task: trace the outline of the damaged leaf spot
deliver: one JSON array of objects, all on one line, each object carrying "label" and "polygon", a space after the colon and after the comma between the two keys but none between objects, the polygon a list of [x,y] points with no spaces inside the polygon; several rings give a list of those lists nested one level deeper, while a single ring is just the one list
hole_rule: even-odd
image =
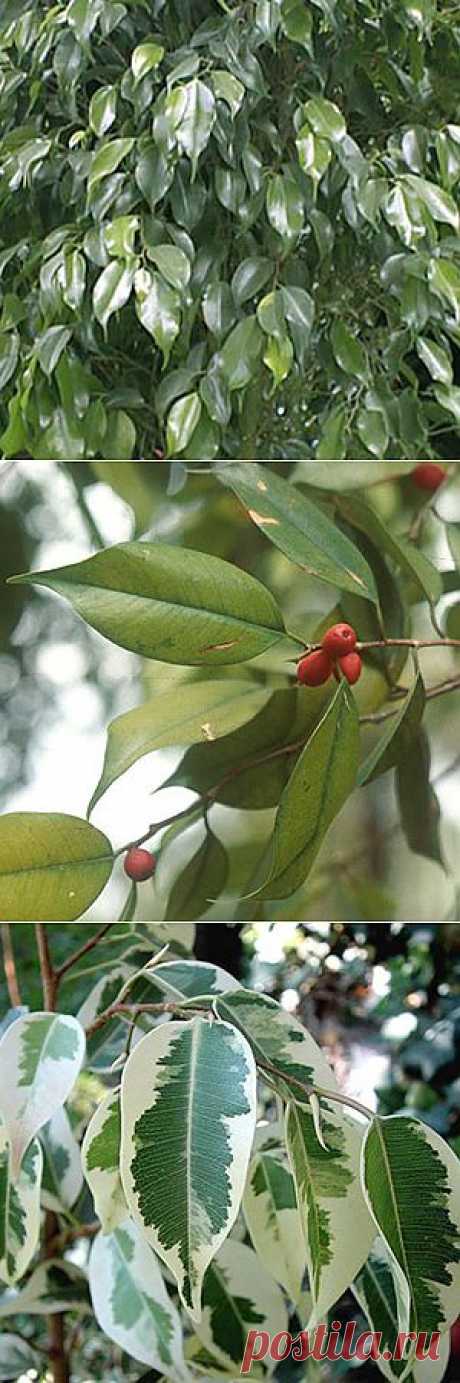
[{"label": "damaged leaf spot", "polygon": [[199,652],[203,654],[210,652],[219,651],[223,651],[231,648],[235,646],[241,640],[237,639],[233,639],[233,640],[217,644],[206,646],[200,649]]},{"label": "damaged leaf spot", "polygon": [[248,513],[252,520],[258,524],[279,526],[279,520],[273,517],[267,517],[260,515],[256,510],[249,509]]},{"label": "damaged leaf spot", "polygon": [[265,482],[261,480],[257,480],[257,489],[258,489],[263,492],[266,492],[267,488],[267,486]]},{"label": "damaged leaf spot", "polygon": [[206,740],[210,741],[214,741],[216,737],[213,732],[210,722],[206,722],[200,727]]}]

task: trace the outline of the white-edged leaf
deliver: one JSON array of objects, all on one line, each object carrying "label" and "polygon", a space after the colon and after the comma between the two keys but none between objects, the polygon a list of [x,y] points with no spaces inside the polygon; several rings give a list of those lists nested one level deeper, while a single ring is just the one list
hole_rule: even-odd
[{"label": "white-edged leaf", "polygon": [[196,1333],[201,1342],[224,1367],[238,1377],[249,1329],[266,1330],[271,1336],[288,1328],[287,1312],[282,1293],[252,1249],[232,1239],[228,1239],[206,1272],[203,1287],[203,1315],[196,1328]]},{"label": "white-edged leaf", "polygon": [[85,1035],[78,1021],[73,1016],[38,1012],[18,1019],[8,1028],[0,1042],[0,1110],[11,1147],[12,1172],[13,1178],[17,1177],[24,1152],[35,1135],[66,1100],[78,1076],[85,1054]]},{"label": "white-edged leaf", "polygon": [[361,1171],[363,1188],[371,1215],[390,1252],[397,1295],[399,1329],[420,1332],[445,1331],[457,1319],[460,1288],[460,1162],[455,1153],[436,1132],[411,1115],[404,1114],[385,1117],[375,1117],[364,1138]]},{"label": "white-edged leaf", "polygon": [[306,1254],[292,1174],[282,1151],[261,1149],[255,1153],[251,1161],[243,1202],[243,1210],[250,1236],[260,1261],[271,1275],[286,1291],[292,1302],[297,1303],[301,1293],[303,1277],[306,1270]]},{"label": "white-edged leaf", "polygon": [[162,947],[166,945],[173,948],[177,955],[187,955],[192,952],[195,944],[196,924],[191,922],[182,924],[178,923],[160,923],[146,924],[147,930],[152,935],[152,941]]},{"label": "white-edged leaf", "polygon": [[366,1259],[375,1235],[375,1227],[363,1197],[359,1174],[362,1128],[347,1119],[329,1102],[322,1100],[322,1125],[326,1149],[318,1142],[312,1109],[290,1102],[286,1112],[286,1138],[306,1245],[310,1289],[312,1294],[312,1311],[308,1329],[317,1324],[348,1287]]},{"label": "white-edged leaf", "polygon": [[40,1230],[40,1187],[42,1171],[42,1151],[37,1138],[32,1141],[24,1154],[16,1184],[12,1183],[10,1148],[5,1126],[0,1124],[0,1281],[12,1285],[24,1275],[37,1248]]},{"label": "white-edged leaf", "polygon": [[41,1131],[41,1141],[44,1151],[44,1169],[42,1185],[42,1203],[46,1208],[59,1211],[64,1207],[70,1210],[80,1195],[83,1185],[80,1149],[66,1110],[62,1104]]},{"label": "white-edged leaf", "polygon": [[92,1192],[96,1214],[101,1223],[103,1234],[109,1234],[127,1217],[127,1207],[119,1171],[121,1126],[120,1115],[120,1092],[118,1089],[107,1093],[97,1107],[86,1130],[81,1151],[84,1174]]},{"label": "white-edged leaf", "polygon": [[[366,1262],[352,1286],[352,1290],[368,1321],[371,1332],[382,1335],[379,1350],[380,1358],[375,1361],[382,1374],[391,1383],[395,1383],[407,1374],[407,1359],[383,1358],[384,1352],[394,1355],[399,1330],[397,1296],[392,1258],[383,1239],[377,1236]],[[450,1333],[445,1331],[438,1343],[438,1359],[413,1360],[408,1383],[441,1383],[448,1361],[450,1350]],[[427,1350],[430,1343],[428,1338],[423,1347]]]},{"label": "white-edged leaf", "polygon": [[125,1217],[124,1221],[109,1234],[98,1234],[92,1247],[89,1265],[89,1280],[92,1300],[97,1321],[104,1333],[133,1358],[176,1380],[186,1380],[190,1377],[183,1356],[182,1333],[179,1315],[167,1292],[157,1259],[151,1248],[131,1219]]},{"label": "white-edged leaf", "polygon": [[212,963],[193,960],[176,960],[159,964],[144,972],[142,977],[147,986],[146,993],[150,1002],[170,1001],[176,998],[191,999],[207,995],[215,995],[239,989],[239,981],[223,968]]},{"label": "white-edged leaf", "polygon": [[142,1040],[128,1058],[122,1077],[122,1134],[120,1172],[129,1208],[147,1239],[174,1274],[182,1300],[195,1321],[201,1315],[201,1288],[206,1268],[231,1229],[238,1212],[244,1188],[255,1123],[255,1065],[250,1048],[244,1038],[229,1025],[196,1018],[190,1023],[174,1022],[156,1029]]},{"label": "white-edged leaf", "polygon": [[0,1318],[16,1314],[46,1315],[69,1310],[89,1310],[87,1280],[82,1270],[70,1262],[52,1258],[40,1264],[33,1272],[25,1284],[21,1288],[10,1287],[0,1292]]},{"label": "white-edged leaf", "polygon": [[105,1009],[115,1002],[120,991],[126,981],[133,972],[132,967],[122,961],[121,963],[109,969],[103,977],[97,981],[78,1010],[77,1019],[83,1028],[89,1027]]},{"label": "white-edged leaf", "polygon": [[[305,1086],[305,1104],[309,1101],[308,1085],[313,1084],[335,1091],[337,1086],[334,1074],[320,1048],[302,1025],[269,996],[241,988],[234,992],[217,998],[214,1004],[215,1010],[223,1020],[236,1026],[244,1035],[251,1046],[257,1061],[262,1066],[274,1066],[282,1086],[285,1078],[289,1077]],[[302,1099],[302,1089],[295,1086],[295,1099]]]},{"label": "white-edged leaf", "polygon": [[0,1339],[0,1383],[11,1383],[12,1379],[21,1377],[29,1370],[38,1367],[38,1356],[34,1350],[33,1345],[19,1336],[12,1333],[2,1332]]}]

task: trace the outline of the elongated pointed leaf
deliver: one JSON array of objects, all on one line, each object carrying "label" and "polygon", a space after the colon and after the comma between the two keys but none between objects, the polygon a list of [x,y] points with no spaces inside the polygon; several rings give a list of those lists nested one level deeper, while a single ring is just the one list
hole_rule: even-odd
[{"label": "elongated pointed leaf", "polygon": [[206,1273],[203,1286],[203,1315],[196,1328],[197,1335],[206,1349],[217,1359],[225,1370],[237,1375],[240,1370],[249,1329],[266,1330],[271,1336],[288,1328],[287,1315],[283,1295],[251,1248],[230,1238],[222,1247]]},{"label": "elongated pointed leaf", "polygon": [[460,1163],[455,1154],[437,1133],[411,1115],[396,1115],[383,1118],[375,1117],[365,1136],[362,1153],[362,1184],[371,1215],[391,1254],[398,1297],[398,1318],[400,1329],[421,1332],[445,1331],[457,1317],[460,1286]]},{"label": "elongated pointed leaf", "polygon": [[[289,1076],[305,1085],[316,1084],[336,1091],[337,1086],[333,1072],[320,1048],[304,1027],[275,1001],[267,996],[241,988],[237,991],[217,998],[214,1007],[221,1018],[239,1028],[252,1047],[256,1060],[259,1064],[274,1067],[279,1076],[281,1088],[287,1091],[283,1079]],[[295,1086],[296,1099],[302,1098],[302,1090]],[[308,1092],[306,1088],[305,1100],[308,1104]]]},{"label": "elongated pointed leaf", "polygon": [[359,1175],[362,1129],[345,1118],[332,1104],[322,1099],[322,1131],[326,1149],[318,1141],[311,1109],[291,1102],[288,1106],[286,1116],[286,1139],[296,1190],[298,1205],[304,1232],[310,1285],[313,1301],[309,1327],[319,1323],[349,1285],[366,1259],[375,1235],[375,1228],[363,1197]]},{"label": "elongated pointed leaf", "polygon": [[204,840],[197,850],[174,881],[168,900],[165,916],[165,920],[198,920],[203,917],[224,890],[228,874],[229,865],[227,852],[219,839],[208,829]]},{"label": "elongated pointed leaf", "polygon": [[114,1229],[126,1219],[127,1207],[119,1171],[121,1127],[120,1118],[120,1091],[116,1090],[108,1093],[101,1101],[91,1119],[85,1134],[82,1145],[82,1161],[84,1174],[93,1195],[96,1214],[100,1221],[103,1234],[111,1234]]},{"label": "elongated pointed leaf", "polygon": [[[381,1335],[380,1356],[377,1365],[383,1375],[391,1383],[406,1376],[408,1383],[440,1383],[445,1373],[450,1352],[450,1337],[448,1332],[441,1336],[438,1347],[439,1360],[413,1361],[408,1374],[406,1359],[384,1359],[383,1354],[394,1355],[399,1331],[397,1293],[394,1276],[394,1266],[385,1242],[378,1236],[374,1243],[368,1258],[352,1287],[353,1293],[367,1318],[371,1332]],[[423,1347],[428,1350],[429,1338]]]},{"label": "elongated pointed leaf", "polygon": [[251,1051],[243,1037],[227,1024],[210,1023],[198,1017],[190,1023],[175,1022],[156,1029],[139,1043],[126,1062],[122,1082],[122,1121],[121,1176],[129,1208],[145,1236],[176,1277],[181,1298],[195,1320],[201,1315],[201,1290],[205,1270],[229,1232],[237,1216],[243,1192],[255,1123],[255,1067]]},{"label": "elongated pointed leaf", "polygon": [[113,855],[110,843],[104,834],[84,820],[66,814],[19,812],[3,816],[0,820],[0,919],[23,921],[71,921],[80,916],[102,891],[112,871]]},{"label": "elongated pointed leaf", "polygon": [[223,968],[211,963],[192,960],[176,960],[157,965],[144,973],[143,979],[146,984],[151,1002],[160,1002],[162,998],[169,1000],[176,998],[187,998],[191,999],[207,995],[211,996],[240,988],[237,979]]},{"label": "elongated pointed leaf", "polygon": [[222,464],[217,469],[219,478],[234,491],[247,510],[249,517],[288,558],[319,579],[360,595],[376,603],[377,595],[373,574],[363,556],[314,503],[290,483],[263,467],[250,463],[243,464]]},{"label": "elongated pointed leaf", "polygon": [[364,532],[379,549],[393,559],[399,567],[404,572],[416,583],[421,595],[433,603],[440,599],[443,591],[441,574],[416,546],[405,538],[397,534],[384,523],[374,509],[360,496],[347,496],[340,496],[339,505],[340,511],[351,524]]},{"label": "elongated pointed leaf", "polygon": [[102,775],[91,801],[89,811],[93,809],[99,799],[116,780],[144,755],[160,748],[176,744],[210,743],[229,733],[247,721],[267,704],[271,694],[270,688],[265,688],[246,682],[229,680],[201,682],[158,693],[155,698],[117,718],[109,725],[107,745]]},{"label": "elongated pointed leaf", "polygon": [[337,491],[358,490],[393,479],[397,481],[400,477],[411,473],[415,467],[413,461],[405,462],[355,462],[351,467],[348,461],[326,462],[299,461],[293,475],[294,482],[309,484],[320,489]]},{"label": "elongated pointed leaf", "polygon": [[83,1029],[73,1016],[38,1012],[18,1019],[6,1030],[0,1042],[0,1110],[11,1149],[12,1174],[14,1179],[18,1176],[23,1156],[32,1139],[67,1098],[75,1083],[85,1054],[85,1039]]},{"label": "elongated pointed leaf", "polygon": [[397,765],[396,784],[401,817],[401,824],[409,846],[414,852],[434,861],[444,867],[444,863],[440,833],[440,806],[435,790],[430,781],[431,758],[429,740],[423,728],[420,726]]},{"label": "elongated pointed leaf", "polygon": [[272,863],[270,877],[263,888],[264,896],[272,898],[283,898],[294,892],[307,877],[330,825],[353,790],[357,774],[359,751],[359,726],[356,704],[347,684],[343,681],[297,761],[281,797],[274,828]]},{"label": "elongated pointed leaf", "polygon": [[31,1344],[17,1335],[7,1332],[2,1332],[0,1339],[0,1383],[11,1383],[11,1380],[27,1374],[27,1370],[38,1369],[39,1357]]},{"label": "elongated pointed leaf", "polygon": [[23,1157],[16,1183],[12,1181],[11,1168],[10,1145],[5,1126],[0,1124],[0,1280],[10,1285],[18,1281],[26,1271],[38,1245],[40,1230],[40,1189],[42,1169],[42,1151],[37,1138],[32,1141]]},{"label": "elongated pointed leaf", "polygon": [[65,1107],[61,1106],[57,1109],[52,1118],[44,1127],[41,1133],[41,1141],[44,1152],[44,1167],[42,1189],[42,1202],[46,1207],[59,1212],[64,1208],[70,1210],[77,1200],[83,1187],[83,1176],[81,1166],[80,1148],[74,1133]]},{"label": "elongated pointed leaf", "polygon": [[52,1259],[40,1264],[31,1275],[23,1287],[6,1289],[0,1293],[0,1318],[16,1314],[43,1315],[70,1310],[88,1311],[89,1307],[88,1290],[85,1276],[81,1269],[66,1261]]},{"label": "elongated pointed leaf", "polygon": [[286,1291],[292,1302],[296,1303],[299,1299],[306,1267],[306,1254],[292,1174],[281,1151],[260,1149],[252,1158],[243,1203],[244,1214],[251,1239],[259,1259],[272,1276]]},{"label": "elongated pointed leaf", "polygon": [[189,1376],[183,1356],[181,1323],[178,1313],[167,1292],[157,1259],[137,1227],[128,1217],[109,1234],[98,1235],[92,1247],[89,1266],[89,1279],[92,1300],[97,1321],[104,1333],[133,1358],[176,1380],[186,1380]]},{"label": "elongated pointed leaf", "polygon": [[109,548],[84,561],[52,571],[28,574],[19,580],[47,586],[66,597],[86,622],[115,643],[145,656],[169,662],[193,665],[235,663],[254,657],[279,640],[283,631],[282,616],[272,595],[261,583],[244,571],[217,557],[183,548],[178,561],[178,547],[144,542],[132,542]]},{"label": "elongated pointed leaf", "polygon": [[358,782],[363,785],[386,772],[397,764],[400,758],[404,756],[416,735],[422,718],[425,705],[425,691],[421,673],[417,672],[415,680],[407,695],[398,714],[389,720],[383,734],[361,765],[358,772]]}]

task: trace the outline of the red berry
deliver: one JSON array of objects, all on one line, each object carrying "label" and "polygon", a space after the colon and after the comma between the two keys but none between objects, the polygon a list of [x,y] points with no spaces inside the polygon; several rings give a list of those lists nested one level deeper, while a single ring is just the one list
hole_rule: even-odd
[{"label": "red berry", "polygon": [[412,473],[412,478],[419,489],[430,492],[435,492],[442,483],[446,475],[445,469],[438,464],[425,462],[416,466]]},{"label": "red berry", "polygon": [[354,685],[358,681],[362,671],[362,661],[360,655],[356,652],[351,652],[338,660],[339,666],[350,685]]},{"label": "red berry", "polygon": [[319,686],[326,682],[331,674],[332,670],[332,665],[331,660],[327,653],[322,649],[318,649],[304,656],[299,662],[297,666],[297,680],[304,685],[313,686]]},{"label": "red berry", "polygon": [[346,623],[338,623],[331,627],[325,634],[322,640],[322,647],[330,656],[334,658],[345,655],[350,652],[355,648],[357,637],[356,632],[352,626]]},{"label": "red berry", "polygon": [[156,859],[148,850],[137,847],[133,847],[127,852],[124,862],[124,871],[129,878],[137,882],[141,882],[146,880],[153,876],[156,866]]}]

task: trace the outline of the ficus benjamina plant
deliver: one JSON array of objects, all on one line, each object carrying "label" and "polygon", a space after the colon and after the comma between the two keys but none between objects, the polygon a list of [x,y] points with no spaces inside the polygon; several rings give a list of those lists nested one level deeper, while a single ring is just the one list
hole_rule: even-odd
[{"label": "ficus benjamina plant", "polygon": [[455,1],[295,0],[57,0],[3,0],[0,16],[0,278],[0,447],[4,456],[69,459],[183,456],[190,458],[449,458],[458,455],[460,302],[459,229],[460,130],[457,105],[460,29]]},{"label": "ficus benjamina plant", "polygon": [[[151,926],[119,932],[117,962],[108,959],[107,926],[92,934],[58,966],[54,958],[54,928],[34,924],[43,991],[42,1010],[13,1006],[1,1025],[0,1056],[0,1377],[17,1379],[17,1369],[35,1368],[30,1377],[70,1383],[79,1327],[92,1312],[101,1333],[101,1353],[116,1346],[131,1378],[131,1360],[149,1370],[133,1376],[196,1383],[203,1377],[222,1381],[239,1377],[250,1329],[278,1338],[327,1323],[345,1292],[352,1292],[360,1316],[380,1342],[379,1368],[390,1383],[441,1383],[449,1358],[449,1330],[458,1313],[460,1281],[460,1164],[454,1149],[411,1111],[382,1117],[342,1091],[320,1046],[301,1023],[273,999],[245,987],[218,965],[194,960],[186,927]],[[3,926],[5,967],[11,999],[20,997],[14,950],[16,927]],[[66,1011],[64,984],[75,971],[88,989],[76,1014]],[[255,1368],[258,1379],[269,1377],[276,1365],[269,1355]],[[403,1357],[391,1359],[400,1334],[410,1336]],[[423,1358],[423,1344],[436,1336],[436,1357]]]},{"label": "ficus benjamina plant", "polygon": [[[305,573],[305,605],[290,629],[279,597],[249,569],[252,560],[227,560],[203,550],[203,532],[197,548],[145,537],[101,549],[78,563],[11,578],[65,598],[85,623],[113,643],[161,665],[161,687],[109,725],[103,766],[84,819],[66,813],[15,811],[0,818],[0,917],[4,920],[70,921],[83,915],[106,886],[116,862],[122,860],[129,885],[122,918],[133,919],[139,900],[160,899],[166,922],[199,919],[212,907],[219,920],[265,918],[264,907],[292,906],[311,873],[330,826],[355,790],[361,791],[391,770],[395,770],[400,819],[389,824],[390,835],[401,828],[410,849],[447,870],[440,833],[439,806],[432,780],[425,714],[430,701],[458,693],[460,641],[455,603],[446,616],[440,600],[459,589],[459,524],[445,520],[437,506],[457,480],[457,467],[436,468],[436,487],[408,463],[304,463],[273,468],[252,463],[211,463],[204,476],[184,467],[174,512],[201,496],[211,520],[223,499],[227,535],[234,527],[240,544],[260,543],[263,557],[282,556],[285,585]],[[115,846],[91,818],[106,793],[146,755],[169,746],[183,746],[184,756],[164,785],[190,789],[188,805],[149,825],[136,840],[127,826],[124,844]],[[403,484],[408,516],[404,529],[384,520],[372,487],[378,482],[380,496],[387,482]],[[218,813],[221,805],[246,814],[249,846],[240,869],[233,851],[232,812]],[[332,590],[330,612],[320,622],[308,613],[308,599],[323,583]],[[440,570],[433,557],[433,527],[450,548],[453,566]],[[251,844],[250,825],[260,809],[273,810],[267,835]],[[443,671],[428,678],[424,670],[425,650],[443,657]],[[164,890],[170,860],[179,845],[180,868]],[[341,868],[334,854],[325,869]]]}]

